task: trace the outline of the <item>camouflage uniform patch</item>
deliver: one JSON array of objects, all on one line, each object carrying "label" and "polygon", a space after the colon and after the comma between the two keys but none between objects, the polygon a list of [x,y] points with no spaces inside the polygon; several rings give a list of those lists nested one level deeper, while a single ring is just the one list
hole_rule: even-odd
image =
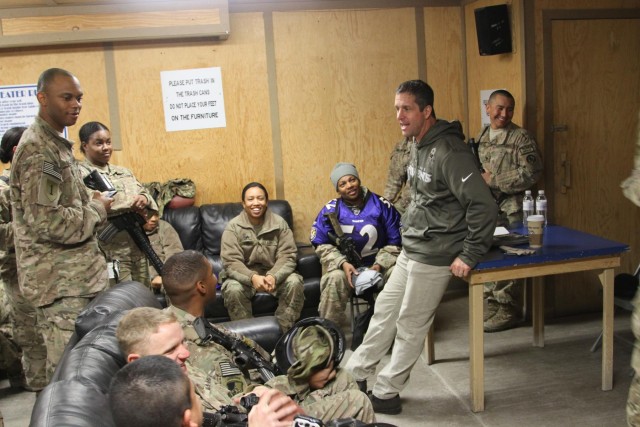
[{"label": "camouflage uniform patch", "polygon": [[45,206],[55,206],[57,203],[60,196],[60,185],[62,182],[62,176],[59,168],[49,162],[45,161],[43,163],[42,172],[39,189],[38,203]]}]

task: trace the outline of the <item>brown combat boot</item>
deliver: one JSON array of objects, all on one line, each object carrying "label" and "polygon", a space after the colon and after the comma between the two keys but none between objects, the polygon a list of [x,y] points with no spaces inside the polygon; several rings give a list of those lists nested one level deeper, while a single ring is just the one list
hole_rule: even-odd
[{"label": "brown combat boot", "polygon": [[519,325],[520,321],[517,311],[514,307],[508,304],[498,304],[498,309],[496,313],[486,321],[484,323],[484,332],[490,333],[493,332],[497,332],[513,328]]},{"label": "brown combat boot", "polygon": [[498,310],[500,304],[497,301],[493,300],[485,300],[486,302],[486,307],[484,311],[484,315],[483,320],[485,322],[495,315]]}]

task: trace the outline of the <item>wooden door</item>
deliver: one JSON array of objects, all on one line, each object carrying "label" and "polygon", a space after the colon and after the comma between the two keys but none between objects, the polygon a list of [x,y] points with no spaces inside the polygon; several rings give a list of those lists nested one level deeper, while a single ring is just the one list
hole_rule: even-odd
[{"label": "wooden door", "polygon": [[[633,272],[640,259],[639,242],[640,210],[622,195],[620,184],[630,173],[633,163],[640,105],[640,19],[586,19],[582,20],[555,20],[552,24],[553,122],[546,125],[553,126],[553,185],[552,210],[555,223],[630,244],[632,251],[623,258],[623,265],[618,271]],[[555,313],[562,314],[601,308],[601,288],[595,273],[577,275],[566,275],[555,279]]]}]

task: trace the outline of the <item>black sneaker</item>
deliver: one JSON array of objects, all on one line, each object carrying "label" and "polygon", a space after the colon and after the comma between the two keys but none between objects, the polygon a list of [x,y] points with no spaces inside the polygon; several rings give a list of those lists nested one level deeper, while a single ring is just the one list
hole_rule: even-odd
[{"label": "black sneaker", "polygon": [[376,413],[379,413],[393,415],[398,414],[402,411],[402,407],[399,395],[388,399],[381,399],[376,397],[372,392],[369,396],[373,408]]},{"label": "black sneaker", "polygon": [[367,391],[367,380],[365,379],[366,380],[356,381],[357,385],[361,392],[365,393],[366,395]]}]

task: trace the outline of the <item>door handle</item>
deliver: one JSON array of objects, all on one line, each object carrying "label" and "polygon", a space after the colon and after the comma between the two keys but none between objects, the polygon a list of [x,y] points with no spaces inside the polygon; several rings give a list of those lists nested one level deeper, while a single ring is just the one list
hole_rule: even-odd
[{"label": "door handle", "polygon": [[561,166],[563,170],[563,176],[561,180],[561,193],[565,194],[567,191],[567,189],[571,187],[571,166],[570,161],[567,156],[567,152],[561,154]]}]

